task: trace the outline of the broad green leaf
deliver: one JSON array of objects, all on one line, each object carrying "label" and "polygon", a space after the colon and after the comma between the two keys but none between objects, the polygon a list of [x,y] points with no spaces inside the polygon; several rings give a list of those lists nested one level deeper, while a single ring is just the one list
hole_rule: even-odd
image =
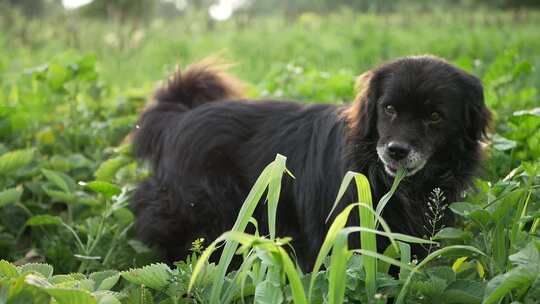
[{"label": "broad green leaf", "polygon": [[509,193],[497,202],[493,204],[487,208],[491,213],[493,218],[499,223],[507,216],[512,213],[516,206],[520,200],[520,198],[524,193],[523,189],[518,189]]},{"label": "broad green leaf", "polygon": [[26,272],[28,273],[24,276],[25,280],[25,283],[31,285],[35,286],[41,289],[54,287],[53,286],[53,285],[45,278],[40,275],[31,274],[27,274],[30,272]]},{"label": "broad green leaf", "polygon": [[20,187],[15,187],[17,188],[12,188],[4,190],[0,192],[0,208],[6,205],[18,202],[22,194],[22,188]]},{"label": "broad green leaf", "polygon": [[540,299],[540,277],[539,275],[533,283],[532,283],[530,288],[527,292],[526,298],[524,302],[525,303],[529,303],[527,302],[528,300],[532,303],[536,300]]},{"label": "broad green leaf", "polygon": [[97,304],[96,299],[88,291],[84,290],[73,289],[57,288],[48,288],[43,290],[53,297],[59,304]]},{"label": "broad green leaf", "polygon": [[460,229],[451,227],[446,227],[437,232],[436,235],[432,238],[436,240],[447,239],[462,239],[466,236],[466,232]]},{"label": "broad green leaf", "polygon": [[89,54],[80,58],[77,62],[77,68],[76,72],[77,78],[89,81],[95,80],[97,76],[96,69],[95,70],[96,60],[96,56],[93,54]]},{"label": "broad green leaf", "polygon": [[44,174],[47,179],[59,188],[64,192],[69,193],[73,193],[75,190],[76,186],[75,182],[72,178],[65,174],[60,172],[58,172],[51,170],[45,169],[41,169],[42,173]]},{"label": "broad green leaf", "polygon": [[17,150],[6,153],[0,156],[0,176],[10,174],[18,169],[27,165],[33,160],[34,154],[34,149],[25,149],[23,150]]},{"label": "broad green leaf", "polygon": [[464,217],[469,217],[472,212],[481,209],[479,206],[470,203],[462,202],[456,202],[451,204],[450,203],[449,207],[454,213]]},{"label": "broad green leaf", "polygon": [[504,151],[512,149],[517,147],[517,142],[512,140],[510,140],[496,133],[491,137],[493,148],[500,151]]},{"label": "broad green leaf", "polygon": [[481,255],[486,256],[483,252],[476,248],[471,246],[458,245],[454,245],[439,249],[435,251],[430,254],[419,263],[410,273],[405,281],[401,290],[398,295],[396,300],[396,304],[403,304],[405,300],[407,293],[413,277],[422,268],[430,262],[436,258],[450,252],[456,251],[460,252],[464,251],[468,251],[472,253]]},{"label": "broad green leaf", "polygon": [[278,304],[283,302],[283,295],[281,286],[272,282],[268,281],[264,281],[257,284],[255,291],[254,298],[254,303],[261,304]]},{"label": "broad green leaf", "polygon": [[114,217],[118,220],[121,225],[125,226],[133,222],[134,218],[134,216],[132,212],[127,208],[122,207],[124,208],[119,208],[114,210],[113,213]]},{"label": "broad green leaf", "polygon": [[42,187],[46,194],[51,197],[54,201],[66,203],[67,204],[71,204],[77,201],[77,197],[75,194],[67,192],[59,191],[50,188],[53,188],[48,186],[50,185],[43,185]]},{"label": "broad green leaf", "polygon": [[141,268],[133,269],[127,271],[121,272],[121,276],[128,281],[134,284],[146,286],[159,291],[165,289],[169,283],[172,277],[172,271],[166,264],[160,263],[145,266]]},{"label": "broad green leaf", "polygon": [[521,76],[530,74],[533,69],[532,65],[527,61],[521,61],[515,65],[513,71],[512,71],[514,79]]},{"label": "broad green leaf", "polygon": [[456,279],[456,275],[451,267],[445,266],[435,266],[425,270],[425,273],[430,277],[437,277],[442,279],[448,284],[449,284],[453,283]]},{"label": "broad green leaf", "polygon": [[141,285],[134,289],[128,290],[128,294],[126,299],[124,303],[135,304],[154,304],[154,302],[152,294],[150,290]]},{"label": "broad green leaf", "polygon": [[447,283],[443,279],[436,277],[430,277],[429,279],[420,281],[415,281],[411,283],[411,287],[424,298],[435,300],[442,299],[443,297],[443,293],[447,286]]},{"label": "broad green leaf", "polygon": [[130,162],[129,158],[122,156],[118,156],[118,157],[107,160],[101,164],[95,173],[96,180],[103,181],[113,181],[118,170]]},{"label": "broad green leaf", "polygon": [[51,277],[48,281],[52,284],[54,285],[58,285],[71,281],[75,281],[85,279],[85,275],[78,273],[71,273],[73,274],[59,275],[55,275]]},{"label": "broad green leaf", "polygon": [[10,284],[7,294],[8,292],[7,298],[10,299],[19,294],[23,291],[25,284],[25,276],[18,276],[10,280]]},{"label": "broad green leaf", "polygon": [[101,194],[107,198],[110,198],[121,193],[121,189],[117,186],[111,183],[103,181],[93,181],[89,183],[88,182],[87,187],[96,192]]},{"label": "broad green leaf", "polygon": [[444,293],[444,298],[446,299],[446,303],[465,304],[477,304],[481,303],[484,292],[484,285],[478,281],[466,280],[456,280],[448,286]]},{"label": "broad green leaf", "polygon": [[48,279],[52,276],[53,272],[53,268],[52,266],[48,264],[36,263],[29,263],[18,267],[19,273],[23,274],[26,273],[37,273]]},{"label": "broad green leaf", "polygon": [[42,215],[37,215],[33,216],[26,221],[26,225],[29,226],[51,225],[59,225],[63,223],[62,219],[60,218],[61,217],[44,214]]},{"label": "broad green leaf", "polygon": [[121,302],[111,294],[104,294],[106,295],[98,296],[98,303],[96,304],[121,304]]},{"label": "broad green leaf", "polygon": [[529,267],[536,266],[540,268],[540,254],[539,250],[535,244],[535,241],[531,241],[523,249],[516,253],[509,256],[509,259],[514,265],[519,266]]},{"label": "broad green leaf", "polygon": [[495,277],[488,282],[484,295],[483,304],[487,304],[496,303],[514,289],[521,288],[531,285],[533,281],[538,275],[538,266],[530,268],[521,266],[513,269],[508,272]]},{"label": "broad green leaf", "polygon": [[112,270],[105,270],[107,271],[102,271],[93,273],[89,275],[89,279],[93,280],[95,284],[94,290],[109,290],[118,282],[120,275],[118,271]]},{"label": "broad green leaf", "polygon": [[492,220],[492,216],[491,215],[487,210],[483,209],[473,210],[469,215],[471,219],[479,224],[484,227],[488,225]]},{"label": "broad green leaf", "polygon": [[53,89],[58,90],[62,88],[66,81],[67,82],[70,78],[70,71],[65,67],[59,64],[54,63],[50,63],[48,67],[47,72],[47,81],[48,83]]},{"label": "broad green leaf", "polygon": [[19,274],[17,268],[12,264],[5,260],[0,260],[0,279],[1,277],[12,278],[17,277]]}]

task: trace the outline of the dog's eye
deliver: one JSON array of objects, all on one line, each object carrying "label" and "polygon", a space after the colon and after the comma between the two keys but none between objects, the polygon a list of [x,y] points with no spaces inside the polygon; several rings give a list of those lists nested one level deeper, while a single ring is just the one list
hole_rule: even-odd
[{"label": "dog's eye", "polygon": [[441,121],[441,117],[440,113],[436,112],[432,112],[430,115],[429,119],[431,123],[436,123]]},{"label": "dog's eye", "polygon": [[391,105],[386,105],[384,108],[386,114],[390,115],[392,116],[397,114],[395,107]]}]

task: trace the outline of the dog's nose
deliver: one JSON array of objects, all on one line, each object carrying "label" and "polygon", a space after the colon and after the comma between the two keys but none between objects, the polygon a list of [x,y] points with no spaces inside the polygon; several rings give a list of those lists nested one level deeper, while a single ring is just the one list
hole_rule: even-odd
[{"label": "dog's nose", "polygon": [[387,146],[387,152],[389,156],[393,159],[397,161],[404,159],[409,154],[411,150],[410,146],[404,143],[393,141],[391,141]]}]

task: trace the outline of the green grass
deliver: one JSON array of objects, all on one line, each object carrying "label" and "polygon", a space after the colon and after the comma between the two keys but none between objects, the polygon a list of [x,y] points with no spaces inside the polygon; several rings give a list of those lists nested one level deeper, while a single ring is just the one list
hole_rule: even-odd
[{"label": "green grass", "polygon": [[[154,20],[143,32],[129,33],[129,27],[66,16],[52,20],[19,20],[0,33],[0,303],[49,303],[53,298],[58,303],[364,303],[534,303],[540,302],[540,115],[539,111],[540,53],[539,11],[528,11],[526,19],[517,19],[514,13],[493,11],[418,13],[414,19],[399,14],[371,15],[343,11],[321,16],[305,12],[295,23],[278,17],[263,17],[247,28],[232,20],[207,29],[196,13],[175,21]],[[398,56],[423,53],[438,54],[483,78],[487,103],[496,115],[485,174],[460,202],[445,202],[444,195],[435,189],[426,203],[433,207],[432,220],[447,207],[458,219],[452,227],[441,227],[435,220],[422,239],[392,232],[384,219],[384,210],[403,177],[399,174],[389,192],[378,202],[372,202],[367,178],[353,171],[344,176],[336,203],[349,187],[356,187],[359,198],[338,214],[328,213],[328,219],[333,219],[312,271],[304,274],[296,264],[288,236],[275,234],[282,174],[288,174],[286,156],[279,155],[261,174],[244,203],[233,229],[216,240],[196,240],[190,257],[172,267],[160,263],[154,251],[133,238],[133,215],[127,207],[134,185],[149,173],[145,165],[135,162],[125,139],[156,83],[177,63],[184,64],[217,52],[235,63],[233,72],[250,83],[250,96],[343,103],[354,99],[354,77],[374,65]],[[269,235],[260,236],[257,222],[250,215],[263,196],[267,199]],[[430,254],[420,262],[411,256],[410,243],[426,246]],[[391,244],[382,252],[377,252],[375,235],[388,238]],[[207,260],[217,246],[224,247],[218,264]],[[239,255],[243,264],[235,271],[227,272],[234,255]],[[347,240],[350,236],[362,239],[362,248],[349,248]],[[346,227],[348,217],[360,217],[361,227]],[[399,278],[388,275],[390,265],[399,270]]]}]

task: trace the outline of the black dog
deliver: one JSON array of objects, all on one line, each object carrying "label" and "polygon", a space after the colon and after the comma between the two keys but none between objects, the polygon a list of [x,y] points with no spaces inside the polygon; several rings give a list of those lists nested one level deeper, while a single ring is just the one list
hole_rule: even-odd
[{"label": "black dog", "polygon": [[[354,103],[344,106],[299,103],[267,100],[253,101],[241,99],[238,82],[208,64],[193,65],[183,72],[177,72],[156,95],[157,103],[143,113],[135,131],[134,150],[137,157],[150,160],[154,174],[139,185],[132,201],[132,207],[136,215],[136,230],[142,240],[159,248],[170,262],[187,256],[193,240],[201,237],[210,241],[231,228],[243,201],[262,169],[279,153],[287,156],[287,166],[297,179],[284,178],[278,212],[278,233],[282,236],[292,236],[300,264],[306,270],[312,265],[330,223],[325,221],[344,175],[349,170],[364,173],[370,181],[375,202],[388,191],[398,167],[403,165],[409,173],[384,211],[384,217],[393,231],[419,236],[424,234],[427,195],[435,188],[442,188],[449,202],[457,200],[476,173],[482,157],[481,143],[490,120],[490,113],[484,104],[482,83],[475,77],[434,56],[405,57],[382,65],[366,73],[359,78],[360,91]],[[255,212],[261,228],[266,227],[264,207]],[[354,201],[355,193],[342,200],[341,206]]]}]

